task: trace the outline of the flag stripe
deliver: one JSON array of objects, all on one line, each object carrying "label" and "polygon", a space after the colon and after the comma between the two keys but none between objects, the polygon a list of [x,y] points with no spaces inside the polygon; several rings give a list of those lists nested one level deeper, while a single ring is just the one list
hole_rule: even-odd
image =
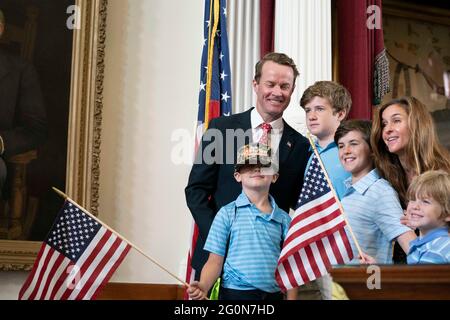
[{"label": "flag stripe", "polygon": [[299,282],[299,278],[301,282],[302,277],[299,271],[296,267],[297,260],[301,259],[300,258],[299,254],[297,253],[293,256],[289,257],[288,261],[285,264],[285,268],[288,272],[289,286],[291,287],[297,283]]},{"label": "flag stripe", "polygon": [[[308,279],[308,276],[305,269],[302,265],[301,254],[300,256],[300,251],[298,251],[293,254],[295,265],[291,263],[291,269],[297,269],[300,276],[298,279],[298,284],[302,284],[305,283],[306,279]],[[301,266],[300,268],[298,267]]]},{"label": "flag stripe", "polygon": [[36,295],[36,299],[42,299],[43,295],[44,297],[47,291],[54,272],[57,263],[60,257],[60,255],[55,251],[53,251],[50,258],[49,262],[44,273],[44,275],[41,283],[45,284],[44,285],[40,285],[38,291]]},{"label": "flag stripe", "polygon": [[101,270],[106,264],[109,259],[114,253],[117,249],[121,241],[117,236],[108,230],[105,234],[105,237],[109,237],[108,238],[105,245],[101,247],[99,251],[95,256],[95,257],[87,267],[83,273],[80,281],[85,284],[81,287],[83,288],[73,290],[70,298],[79,300],[83,299],[86,292],[93,286],[98,275]]},{"label": "flag stripe", "polygon": [[340,236],[341,236],[343,240],[343,244],[345,247],[347,254],[348,259],[352,260],[349,258],[353,255],[353,251],[352,249],[347,235],[345,229],[341,229],[339,230]]},{"label": "flag stripe", "polygon": [[319,277],[324,274],[328,272],[326,265],[325,265],[318,247],[317,243],[321,242],[322,241],[318,241],[316,242],[311,244],[311,246],[310,246],[313,253],[314,258],[318,269],[319,275],[316,276]]},{"label": "flag stripe", "polygon": [[[322,211],[335,204],[335,200],[333,196],[329,193],[328,193],[321,197],[316,200],[312,201],[306,206],[299,208],[296,212],[291,222],[292,226],[296,224],[311,217],[317,220],[318,210]],[[305,221],[302,225],[307,225],[310,221]],[[324,213],[320,212],[318,213],[321,215]]]},{"label": "flag stripe", "polygon": [[38,273],[37,282],[38,286],[34,287],[34,290],[31,292],[30,297],[31,299],[35,299],[36,295],[40,288],[42,280],[44,276],[48,262],[49,262],[53,252],[49,250],[46,253],[45,258],[43,262],[43,264],[41,268],[42,271]]},{"label": "flag stripe", "polygon": [[132,247],[124,242],[122,242],[119,248],[118,252],[120,252],[120,255],[114,255],[118,257],[111,264],[111,266],[109,270],[105,276],[103,282],[98,286],[96,290],[91,289],[87,294],[87,297],[95,300],[97,296],[109,280],[117,268],[126,256]]},{"label": "flag stripe", "polygon": [[285,264],[283,263],[281,263],[278,267],[279,272],[276,272],[275,276],[276,280],[279,285],[281,290],[283,291],[287,291],[287,289],[285,285],[285,283],[289,283],[288,275],[289,275],[285,269]]},{"label": "flag stripe", "polygon": [[336,239],[334,235],[331,235],[327,237],[330,243],[332,251],[338,263],[339,264],[345,263],[340,252],[337,245]]},{"label": "flag stripe", "polygon": [[61,254],[53,267],[54,271],[55,270],[52,274],[52,278],[49,286],[44,298],[44,300],[48,300],[52,298],[56,292],[55,287],[59,282],[58,281],[65,272],[68,269],[66,269],[70,263],[70,260],[65,257]]},{"label": "flag stripe", "polygon": [[[51,294],[50,299],[51,300],[60,299],[60,294],[58,295],[58,293],[67,287],[66,280],[68,280],[68,282],[72,282],[73,281],[73,277],[72,276],[70,280],[67,279],[70,275],[70,273],[76,266],[71,260],[67,259],[67,263],[61,273],[57,281],[56,282]],[[66,259],[63,261],[66,262]]]},{"label": "flag stripe", "polygon": [[317,247],[318,253],[320,254],[320,258],[325,269],[327,269],[326,265],[327,266],[331,265],[331,263],[329,259],[328,260],[328,256],[326,253],[325,247],[323,241],[324,243],[324,239],[321,239],[321,241],[317,241],[315,244]]},{"label": "flag stripe", "polygon": [[314,279],[315,277],[312,267],[310,263],[306,254],[305,248],[301,248],[303,249],[299,250],[301,261],[302,262],[301,265],[304,270],[306,274],[306,279]]},{"label": "flag stripe", "polygon": [[[91,278],[92,278],[91,283],[103,283],[109,271],[120,257],[122,253],[126,248],[126,244],[117,237],[106,255],[102,259],[93,272]],[[98,285],[92,285],[90,286],[85,286],[78,296],[79,299],[85,299],[86,296],[91,297],[96,290]]]},{"label": "flag stripe", "polygon": [[335,256],[334,257],[333,251],[331,247],[331,245],[327,237],[326,237],[322,239],[322,243],[324,244],[325,252],[326,255],[332,265],[337,264],[339,264],[338,263]]},{"label": "flag stripe", "polygon": [[314,256],[311,246],[308,246],[304,248],[304,250],[306,255],[307,263],[311,268],[312,272],[314,273],[314,277],[320,277],[319,269],[315,259]]},{"label": "flag stripe", "polygon": [[28,299],[30,296],[37,283],[40,272],[44,264],[44,260],[47,254],[50,249],[50,247],[44,246],[46,247],[40,249],[38,256],[34,264],[33,269],[31,273],[27,279],[24,285],[21,289],[19,295],[19,299],[23,299],[21,298]]},{"label": "flag stripe", "polygon": [[[318,225],[322,221],[332,214],[337,210],[340,209],[334,201],[334,199],[330,199],[333,205],[319,206],[318,205],[317,210],[321,210],[321,212],[312,216],[297,222],[291,222],[290,231],[287,236],[286,241],[290,241],[298,232],[300,229],[300,232],[305,231],[304,227],[305,228],[311,225]],[[300,215],[304,214],[301,211],[299,214]]]}]

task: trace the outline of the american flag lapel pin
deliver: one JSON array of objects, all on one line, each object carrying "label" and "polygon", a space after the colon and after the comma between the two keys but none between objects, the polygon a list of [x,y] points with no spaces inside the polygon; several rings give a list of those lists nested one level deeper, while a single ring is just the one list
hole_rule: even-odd
[{"label": "american flag lapel pin", "polygon": [[290,149],[292,147],[292,143],[289,141],[288,140],[287,145]]}]

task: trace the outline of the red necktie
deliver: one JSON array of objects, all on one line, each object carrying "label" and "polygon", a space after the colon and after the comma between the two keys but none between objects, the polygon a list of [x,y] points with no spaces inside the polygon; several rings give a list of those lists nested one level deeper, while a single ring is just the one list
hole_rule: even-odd
[{"label": "red necktie", "polygon": [[270,146],[270,132],[272,128],[272,126],[268,123],[264,123],[260,125],[263,131],[263,133],[259,141],[260,144],[264,144]]}]

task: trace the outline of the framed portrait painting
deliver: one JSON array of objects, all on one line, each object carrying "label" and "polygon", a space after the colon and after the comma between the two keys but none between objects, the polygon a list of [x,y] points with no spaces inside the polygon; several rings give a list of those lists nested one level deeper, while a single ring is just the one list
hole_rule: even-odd
[{"label": "framed portrait painting", "polygon": [[17,56],[33,66],[38,76],[40,88],[46,113],[47,136],[44,142],[35,148],[9,158],[5,158],[8,175],[0,202],[0,270],[27,270],[31,268],[38,251],[64,200],[51,189],[55,187],[64,191],[79,204],[96,215],[98,207],[98,189],[101,131],[101,120],[104,62],[104,52],[107,0],[0,0],[0,6],[5,22],[5,31],[0,40],[0,49]]}]

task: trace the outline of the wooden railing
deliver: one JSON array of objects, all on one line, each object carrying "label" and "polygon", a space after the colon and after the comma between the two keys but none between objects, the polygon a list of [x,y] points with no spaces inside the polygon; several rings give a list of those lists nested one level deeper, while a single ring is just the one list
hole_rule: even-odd
[{"label": "wooden railing", "polygon": [[[414,300],[425,299],[439,300],[441,299],[450,300],[450,265],[434,265],[432,266],[381,266],[379,269],[380,289],[369,289],[367,283],[369,278],[369,283],[376,287],[373,281],[375,278],[374,271],[369,269],[369,273],[367,267],[350,267],[336,268],[331,272],[334,281],[338,283],[344,288],[347,295],[351,300],[370,299],[410,299]],[[130,283],[108,283],[102,292],[99,299],[112,299],[167,300],[182,300],[183,296],[183,288],[177,285]]]}]

